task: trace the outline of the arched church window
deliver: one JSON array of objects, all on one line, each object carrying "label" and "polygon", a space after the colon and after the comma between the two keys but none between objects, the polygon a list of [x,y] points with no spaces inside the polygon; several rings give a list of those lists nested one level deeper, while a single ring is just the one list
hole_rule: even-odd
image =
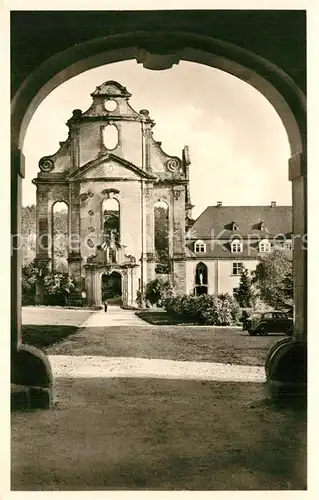
[{"label": "arched church window", "polygon": [[116,126],[114,125],[109,125],[109,124],[103,128],[103,134],[102,132],[103,138],[103,143],[106,149],[111,150],[115,149],[118,144],[119,138],[118,130]]},{"label": "arched church window", "polygon": [[111,243],[118,244],[120,243],[120,208],[118,200],[113,197],[103,200],[102,205],[102,211],[103,233],[103,243],[110,245]]},{"label": "arched church window", "polygon": [[154,238],[155,260],[155,274],[167,274],[170,272],[169,257],[169,208],[167,203],[163,201],[159,201],[154,204]]},{"label": "arched church window", "polygon": [[68,260],[67,262],[68,254],[68,207],[67,203],[63,202],[56,202],[52,207],[52,248],[51,255],[52,271],[59,272],[68,272]]},{"label": "arched church window", "polygon": [[207,294],[208,290],[208,271],[207,267],[204,263],[200,262],[196,267],[195,276],[195,294],[198,295],[203,294]]}]

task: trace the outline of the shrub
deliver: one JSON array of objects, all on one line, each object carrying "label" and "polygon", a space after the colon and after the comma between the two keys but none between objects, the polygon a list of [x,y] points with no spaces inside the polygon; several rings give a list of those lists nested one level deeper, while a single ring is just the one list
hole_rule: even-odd
[{"label": "shrub", "polygon": [[46,269],[36,265],[32,262],[22,268],[22,305],[31,305],[35,304],[36,288],[37,283],[41,281],[44,289],[44,303],[51,305],[64,305],[68,304],[69,294],[74,287],[74,283],[73,279],[69,277],[68,273],[54,273]]},{"label": "shrub", "polygon": [[145,295],[144,299],[152,305],[155,305],[159,307],[163,307],[163,305],[168,298],[172,295],[172,284],[168,281],[163,282],[159,279],[155,279],[147,283],[145,290]]},{"label": "shrub", "polygon": [[31,262],[28,264],[22,267],[22,305],[31,305],[35,303],[36,285],[40,275],[40,269]]},{"label": "shrub", "polygon": [[212,325],[230,325],[239,321],[240,313],[240,309],[236,301],[229,294],[221,295],[208,295],[204,294],[199,296],[191,295],[178,295],[167,298],[164,302],[164,306],[167,312],[175,314],[183,318],[194,322]]},{"label": "shrub", "polygon": [[43,280],[46,303],[53,305],[65,305],[69,303],[69,297],[70,291],[74,289],[74,284],[73,279],[69,277],[68,273],[54,273],[50,272],[45,276]]}]

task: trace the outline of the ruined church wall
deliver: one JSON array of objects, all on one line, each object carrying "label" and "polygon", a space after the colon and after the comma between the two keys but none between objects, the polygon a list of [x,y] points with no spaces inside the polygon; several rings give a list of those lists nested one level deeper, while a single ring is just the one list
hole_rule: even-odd
[{"label": "ruined church wall", "polygon": [[120,238],[121,244],[127,247],[125,251],[126,255],[133,255],[138,262],[141,256],[141,187],[140,182],[125,181],[121,182],[95,181],[91,182],[86,182],[81,184],[81,194],[90,192],[91,194],[85,201],[81,201],[80,206],[80,213],[81,221],[80,225],[81,247],[81,253],[84,264],[89,256],[95,255],[96,251],[96,246],[101,244],[103,232],[102,226],[103,222],[102,217],[102,201],[108,197],[101,192],[106,189],[115,189],[120,192],[113,196],[120,202]]}]

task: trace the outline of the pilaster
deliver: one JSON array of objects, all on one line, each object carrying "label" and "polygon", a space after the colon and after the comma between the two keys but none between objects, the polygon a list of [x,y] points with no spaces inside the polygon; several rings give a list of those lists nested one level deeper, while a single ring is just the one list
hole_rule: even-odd
[{"label": "pilaster", "polygon": [[[307,166],[305,154],[299,153],[290,158],[289,163],[289,180],[292,181],[293,229],[293,264],[294,292],[294,331],[293,336],[295,340],[307,340],[307,245],[307,223],[306,170]],[[303,210],[299,209],[303,206]]]},{"label": "pilaster", "polygon": [[50,215],[50,199],[49,194],[50,190],[50,186],[45,184],[37,184],[36,203],[36,224],[37,228],[36,249],[36,258],[40,261],[48,261],[50,257],[49,254],[52,244],[52,223]]}]

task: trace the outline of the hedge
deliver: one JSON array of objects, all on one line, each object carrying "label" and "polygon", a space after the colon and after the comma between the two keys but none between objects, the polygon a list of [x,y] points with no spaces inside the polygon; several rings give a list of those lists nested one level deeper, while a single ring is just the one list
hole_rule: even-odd
[{"label": "hedge", "polygon": [[164,302],[164,308],[168,312],[179,316],[190,321],[209,325],[224,326],[235,324],[239,322],[241,314],[237,301],[228,294],[212,295],[203,294],[198,296],[192,295],[176,295],[167,298]]}]

